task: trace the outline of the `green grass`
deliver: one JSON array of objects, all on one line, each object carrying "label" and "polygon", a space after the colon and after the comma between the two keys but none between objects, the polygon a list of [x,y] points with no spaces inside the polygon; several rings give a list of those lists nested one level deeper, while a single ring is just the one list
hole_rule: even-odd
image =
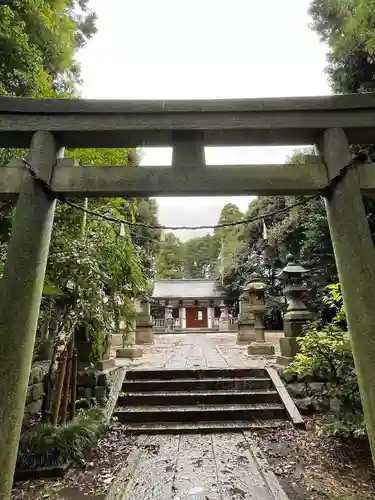
[{"label": "green grass", "polygon": [[62,465],[70,461],[79,463],[85,459],[92,448],[96,444],[98,437],[105,431],[105,421],[103,412],[99,409],[91,409],[80,413],[73,421],[63,425],[53,426],[50,424],[43,424],[31,430],[24,433],[21,437],[19,445],[17,463],[17,468],[36,468]]}]

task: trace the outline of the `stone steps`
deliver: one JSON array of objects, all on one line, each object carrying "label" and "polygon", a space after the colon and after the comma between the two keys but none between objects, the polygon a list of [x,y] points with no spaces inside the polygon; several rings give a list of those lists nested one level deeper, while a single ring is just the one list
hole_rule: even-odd
[{"label": "stone steps", "polygon": [[285,426],[285,419],[276,419],[274,420],[262,420],[244,421],[240,420],[227,422],[223,421],[212,421],[206,422],[202,421],[192,422],[179,422],[147,423],[136,423],[128,424],[126,428],[127,433],[135,435],[147,434],[151,435],[166,434],[185,434],[208,433],[237,432],[245,430],[251,431],[255,431],[276,429]]},{"label": "stone steps", "polygon": [[161,434],[200,432],[230,432],[262,426],[262,422],[266,427],[268,422],[286,422],[289,418],[294,419],[298,412],[295,408],[290,409],[283,399],[278,375],[268,369],[227,369],[169,370],[132,370],[126,373],[115,414],[119,421],[126,424],[129,433],[134,434],[148,433],[153,434]]},{"label": "stone steps", "polygon": [[182,405],[156,406],[152,405],[142,406],[130,406],[117,408],[115,415],[121,423],[128,422],[190,422],[218,420],[242,420],[286,418],[286,410],[282,404],[259,404],[213,405],[205,404],[190,406],[192,405]]},{"label": "stone steps", "polygon": [[269,378],[266,369],[260,368],[232,369],[228,368],[216,368],[212,369],[195,369],[191,370],[187,369],[177,370],[173,369],[161,370],[140,370],[142,369],[128,371],[126,375],[126,381],[133,380],[173,380],[177,379],[181,380],[186,379],[193,379],[197,380],[219,378],[217,379],[248,378],[255,378],[262,377]]},{"label": "stone steps", "polygon": [[122,387],[124,393],[140,391],[139,392],[146,392],[184,391],[186,392],[204,390],[208,391],[213,390],[217,391],[222,390],[238,391],[245,390],[269,390],[273,388],[272,382],[270,378],[262,377],[245,377],[241,378],[218,378],[192,379],[156,380],[125,380]]},{"label": "stone steps", "polygon": [[279,397],[277,391],[268,390],[268,391],[257,390],[247,391],[206,391],[205,390],[190,392],[161,392],[157,391],[151,392],[132,392],[120,395],[119,400],[119,405],[124,407],[138,405],[187,405],[210,404],[239,404],[244,403],[248,404],[261,403],[279,403]]}]

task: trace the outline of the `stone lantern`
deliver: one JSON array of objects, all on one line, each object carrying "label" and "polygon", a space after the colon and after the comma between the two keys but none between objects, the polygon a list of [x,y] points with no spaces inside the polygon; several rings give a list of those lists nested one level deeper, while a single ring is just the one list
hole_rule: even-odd
[{"label": "stone lantern", "polygon": [[173,318],[173,309],[172,305],[168,304],[166,308],[166,330],[165,328],[166,333],[170,333],[173,332],[174,319]]},{"label": "stone lantern", "polygon": [[265,341],[265,336],[264,315],[266,310],[265,297],[265,291],[268,286],[264,283],[259,275],[253,273],[247,286],[249,294],[249,304],[248,308],[254,316],[254,321],[255,341],[251,342],[248,348],[248,353],[252,355],[274,355],[275,351],[274,346]]},{"label": "stone lantern", "polygon": [[150,314],[150,303],[147,299],[140,302],[139,309],[137,312],[136,325],[136,344],[151,344],[154,342],[153,329],[153,325],[152,318]]},{"label": "stone lantern", "polygon": [[[116,349],[116,358],[128,358],[133,359],[137,358],[142,357],[143,353],[142,348],[136,345],[136,315],[135,315],[130,325],[122,325],[123,327],[120,326],[122,337],[122,347]],[[134,306],[135,313],[137,313],[139,306],[139,300],[132,299]],[[120,323],[124,323],[121,320]]]},{"label": "stone lantern", "polygon": [[303,283],[303,277],[308,271],[296,263],[292,254],[287,255],[287,265],[278,276],[284,283],[284,288],[283,292],[287,299],[288,303],[287,310],[283,318],[284,330],[284,338],[280,338],[280,346],[281,356],[279,356],[277,362],[282,365],[287,365],[293,360],[299,349],[297,338],[301,336],[303,325],[308,321],[313,320],[313,315],[302,301],[302,295],[308,289]]},{"label": "stone lantern", "polygon": [[228,309],[224,302],[225,301],[221,301],[220,306],[220,314],[219,327],[219,331],[224,332],[228,332],[229,330],[229,324]]},{"label": "stone lantern", "polygon": [[238,323],[237,344],[248,344],[252,341],[256,340],[255,336],[254,325],[254,316],[249,308],[250,304],[249,299],[249,286],[250,282],[248,282],[243,289],[243,291],[239,299],[239,310]]}]

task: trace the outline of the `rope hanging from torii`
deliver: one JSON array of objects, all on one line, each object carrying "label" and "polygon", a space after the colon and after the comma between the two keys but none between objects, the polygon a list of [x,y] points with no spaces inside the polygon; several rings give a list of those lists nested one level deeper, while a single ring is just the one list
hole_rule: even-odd
[{"label": "rope hanging from torii", "polygon": [[366,152],[361,152],[353,156],[352,160],[342,167],[339,171],[321,191],[317,194],[309,196],[300,201],[271,212],[253,217],[231,222],[212,225],[188,226],[174,226],[156,225],[122,219],[91,210],[70,201],[64,196],[54,192],[52,188],[46,181],[39,177],[35,170],[26,158],[21,158],[31,177],[38,182],[46,193],[62,203],[82,212],[112,223],[123,224],[130,226],[144,227],[150,229],[155,229],[172,231],[183,230],[195,230],[212,229],[237,226],[271,218],[281,213],[287,212],[298,206],[304,205],[315,199],[319,199],[321,196],[329,198],[341,179],[343,179],[350,168],[368,162],[368,156]]}]

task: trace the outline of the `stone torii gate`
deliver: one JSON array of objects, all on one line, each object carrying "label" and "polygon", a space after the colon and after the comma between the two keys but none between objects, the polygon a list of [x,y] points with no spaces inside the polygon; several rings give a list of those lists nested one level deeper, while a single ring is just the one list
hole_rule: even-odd
[{"label": "stone torii gate", "polygon": [[[373,144],[375,136],[375,94],[317,97],[235,100],[179,101],[106,101],[0,98],[0,147],[30,148],[28,160],[38,174],[59,195],[78,197],[114,196],[269,195],[318,194],[351,159],[350,144]],[[8,166],[0,168],[0,198],[19,197],[8,249],[8,256],[0,288],[0,500],[9,498],[21,426],[44,277],[55,209],[55,200],[28,172],[22,163],[13,162]],[[373,456],[375,460],[375,252],[360,192],[375,193],[375,164],[364,164],[347,172],[325,199],[328,219],[348,320],[359,383]],[[172,167],[79,167],[71,160],[63,159],[63,148],[106,147],[133,147],[138,146],[173,146]],[[306,157],[306,164],[214,166],[205,166],[204,146],[285,145],[305,145],[317,146],[317,155]]]}]

